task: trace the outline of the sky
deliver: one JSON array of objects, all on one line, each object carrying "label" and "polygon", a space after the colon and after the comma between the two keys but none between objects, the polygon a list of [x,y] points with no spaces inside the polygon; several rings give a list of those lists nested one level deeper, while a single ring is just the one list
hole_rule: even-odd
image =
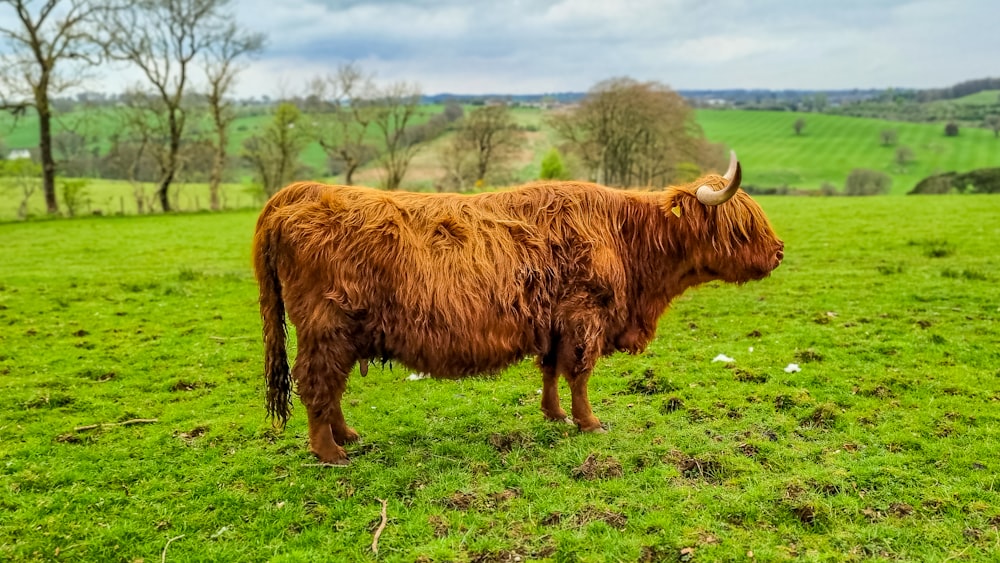
[{"label": "sky", "polygon": [[248,0],[237,2],[238,20],[248,28],[268,33],[268,51],[248,69],[239,82],[241,91],[262,90],[273,82],[294,85],[352,60],[384,80],[417,82],[425,93],[533,93],[586,90],[602,79],[619,76],[663,82],[675,89],[840,89],[897,87],[920,88],[943,87],[968,79],[1000,75],[1000,2],[993,0],[582,0],[417,0],[413,1],[305,0],[290,1]]},{"label": "sky", "polygon": [[[1000,1],[994,0],[415,0],[233,0],[232,5],[237,23],[267,35],[267,49],[247,66],[236,85],[239,96],[278,96],[303,92],[310,78],[333,72],[341,63],[355,62],[383,83],[403,81],[417,84],[425,94],[534,93],[584,91],[603,79],[622,76],[662,82],[675,89],[789,89],[920,88],[945,87],[964,80],[1000,75]],[[131,75],[125,69],[101,78],[111,90]],[[0,24],[10,17],[0,13]]]}]

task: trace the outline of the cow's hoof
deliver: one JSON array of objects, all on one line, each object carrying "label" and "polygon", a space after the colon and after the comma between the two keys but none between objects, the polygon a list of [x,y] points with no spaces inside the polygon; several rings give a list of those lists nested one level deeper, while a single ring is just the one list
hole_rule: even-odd
[{"label": "cow's hoof", "polygon": [[335,429],[333,429],[333,437],[338,444],[354,443],[360,439],[360,434],[348,425],[343,432],[339,432]]},{"label": "cow's hoof", "polygon": [[350,464],[345,450],[339,446],[327,451],[319,452],[321,451],[312,450],[313,454],[318,458],[320,462],[324,464],[344,466]]},{"label": "cow's hoof", "polygon": [[578,420],[577,422],[580,431],[583,432],[599,434],[607,433],[607,431],[601,424],[596,418],[586,423],[580,423]]},{"label": "cow's hoof", "polygon": [[544,413],[546,421],[554,422],[570,424],[575,424],[573,420],[564,412],[560,413],[553,413],[555,414]]}]

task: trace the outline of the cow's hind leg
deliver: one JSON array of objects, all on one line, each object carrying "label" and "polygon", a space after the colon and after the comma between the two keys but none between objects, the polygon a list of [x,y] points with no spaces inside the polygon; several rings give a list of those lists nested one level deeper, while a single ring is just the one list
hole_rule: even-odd
[{"label": "cow's hind leg", "polygon": [[586,325],[581,323],[571,339],[563,338],[560,344],[558,352],[557,371],[565,376],[571,391],[572,403],[572,418],[580,430],[586,432],[604,432],[601,422],[592,412],[588,394],[588,382],[594,366],[599,355],[600,332],[596,330],[585,330]]},{"label": "cow's hind leg", "polygon": [[309,334],[299,333],[299,350],[293,372],[301,399],[307,411],[309,426],[310,449],[323,463],[346,464],[348,460],[342,444],[358,440],[358,434],[346,424],[341,406],[341,399],[346,387],[348,371],[353,362],[348,350],[327,338],[321,340],[309,338]]},{"label": "cow's hind leg", "polygon": [[572,414],[574,422],[578,425],[580,431],[601,433],[605,432],[599,419],[593,414],[589,400],[588,393],[588,383],[591,372],[588,370],[584,372],[567,375],[567,379],[571,390],[572,398]]},{"label": "cow's hind leg", "polygon": [[543,377],[543,382],[541,402],[541,409],[546,419],[552,421],[569,421],[567,414],[561,407],[558,392],[558,382],[559,378],[556,366],[555,354],[546,354],[548,355],[538,357],[538,365]]}]

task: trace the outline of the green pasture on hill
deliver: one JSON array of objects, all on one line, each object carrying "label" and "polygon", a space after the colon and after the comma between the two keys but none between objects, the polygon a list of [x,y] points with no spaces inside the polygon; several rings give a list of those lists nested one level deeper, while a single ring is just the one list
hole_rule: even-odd
[{"label": "green pasture on hill", "polygon": [[[996,139],[991,130],[963,127],[958,137],[944,137],[943,124],[922,124],[808,113],[757,111],[698,110],[696,118],[710,140],[725,144],[736,151],[743,166],[745,183],[754,186],[817,189],[826,181],[842,190],[848,174],[855,168],[867,168],[885,172],[893,178],[892,193],[906,193],[925,177],[946,171],[965,171],[987,167],[1000,167],[1000,139]],[[897,147],[906,145],[913,150],[915,160],[902,168],[895,159]],[[880,135],[887,128],[898,131],[898,141],[893,146],[883,146]],[[801,135],[794,134],[793,125],[797,119],[805,119],[805,126]]]},{"label": "green pasture on hill", "polygon": [[[366,379],[354,374],[345,397],[346,416],[363,440],[348,447],[349,467],[318,467],[307,450],[306,420],[299,404],[285,430],[273,429],[264,418],[259,317],[248,251],[256,212],[104,217],[0,225],[0,560],[153,561],[708,561],[753,559],[763,561],[982,561],[995,559],[1000,538],[1000,324],[999,197],[943,196],[931,198],[759,198],[786,243],[786,262],[767,280],[739,286],[708,284],[676,300],[646,353],[614,356],[600,360],[590,386],[595,411],[610,428],[606,435],[580,435],[573,428],[543,421],[538,409],[540,376],[529,360],[490,378],[409,381],[403,365],[373,366]],[[747,146],[747,177],[764,166],[765,154]],[[377,559],[370,550],[380,519],[381,499],[388,503]],[[818,119],[799,143],[831,134]],[[735,362],[712,362],[721,353]]]}]

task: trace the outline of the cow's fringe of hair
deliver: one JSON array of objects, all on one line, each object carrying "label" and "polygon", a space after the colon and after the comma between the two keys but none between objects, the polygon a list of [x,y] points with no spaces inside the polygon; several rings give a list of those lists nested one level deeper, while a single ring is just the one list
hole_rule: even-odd
[{"label": "cow's fringe of hair", "polygon": [[730,202],[717,206],[706,206],[697,201],[696,191],[699,187],[706,184],[720,190],[727,182],[722,176],[711,175],[686,185],[667,188],[663,200],[662,207],[665,213],[675,206],[680,206],[684,209],[683,216],[688,238],[711,237],[706,240],[717,251],[738,259],[738,248],[745,248],[744,243],[752,239],[754,233],[763,232],[774,233],[770,222],[760,207],[751,203],[752,198],[746,192],[738,191]]}]

